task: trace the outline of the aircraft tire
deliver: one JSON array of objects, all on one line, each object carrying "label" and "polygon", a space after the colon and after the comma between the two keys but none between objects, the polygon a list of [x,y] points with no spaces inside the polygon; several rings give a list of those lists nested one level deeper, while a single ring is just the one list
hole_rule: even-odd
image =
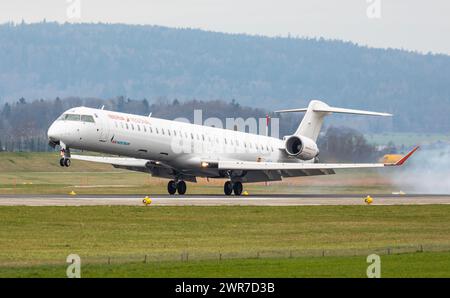
[{"label": "aircraft tire", "polygon": [[179,181],[176,186],[178,193],[178,194],[183,195],[185,194],[187,189],[187,185],[186,185],[185,181]]},{"label": "aircraft tire", "polygon": [[175,182],[176,181],[170,180],[168,183],[167,189],[169,194],[171,195],[175,194],[177,190],[177,186]]},{"label": "aircraft tire", "polygon": [[241,195],[243,190],[243,186],[241,182],[237,181],[238,182],[233,183],[233,190],[235,195],[237,196]]},{"label": "aircraft tire", "polygon": [[61,158],[59,162],[61,167],[62,167],[66,166],[64,164],[64,158]]},{"label": "aircraft tire", "polygon": [[70,167],[71,163],[71,160],[67,158],[68,159],[64,159],[64,166],[66,167]]},{"label": "aircraft tire", "polygon": [[225,195],[229,196],[230,195],[232,194],[233,190],[233,186],[231,182],[232,181],[226,181],[224,184],[224,191]]}]

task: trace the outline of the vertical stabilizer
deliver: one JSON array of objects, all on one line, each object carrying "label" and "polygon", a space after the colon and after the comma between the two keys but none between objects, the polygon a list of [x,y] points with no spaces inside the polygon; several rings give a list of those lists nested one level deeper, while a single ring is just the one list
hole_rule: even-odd
[{"label": "vertical stabilizer", "polygon": [[298,128],[295,133],[295,135],[300,136],[304,136],[316,141],[320,132],[323,123],[324,117],[331,112],[315,112],[314,110],[318,108],[325,108],[329,106],[323,102],[316,100],[312,100],[309,104],[305,114]]}]

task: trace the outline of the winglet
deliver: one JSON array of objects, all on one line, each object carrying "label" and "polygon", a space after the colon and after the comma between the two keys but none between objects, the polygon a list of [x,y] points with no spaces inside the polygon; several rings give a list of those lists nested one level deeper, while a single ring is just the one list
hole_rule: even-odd
[{"label": "winglet", "polygon": [[403,165],[406,161],[415,151],[419,149],[419,146],[417,146],[414,148],[408,153],[393,165],[398,166],[399,166]]}]

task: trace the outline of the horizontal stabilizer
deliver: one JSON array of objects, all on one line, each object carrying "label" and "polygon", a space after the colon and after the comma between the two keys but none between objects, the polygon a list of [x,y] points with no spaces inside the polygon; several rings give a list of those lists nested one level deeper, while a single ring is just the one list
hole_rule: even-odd
[{"label": "horizontal stabilizer", "polygon": [[[350,114],[361,115],[382,116],[393,116],[392,114],[388,113],[375,112],[362,110],[350,109],[341,108],[333,107],[319,107],[321,108],[316,108],[312,109],[313,112],[324,113],[337,113]],[[284,113],[301,112],[305,112],[309,109],[307,108],[301,108],[297,109],[293,109],[279,110],[275,111],[275,113]]]},{"label": "horizontal stabilizer", "polygon": [[276,113],[284,113],[299,112],[306,112],[307,110],[307,108],[301,108],[297,109],[289,109],[281,110],[273,111]]},{"label": "horizontal stabilizer", "polygon": [[392,114],[386,113],[374,112],[361,110],[351,109],[340,108],[332,107],[327,107],[329,108],[325,108],[313,109],[314,112],[333,113],[353,114],[358,115],[362,115],[381,116],[392,116]]}]

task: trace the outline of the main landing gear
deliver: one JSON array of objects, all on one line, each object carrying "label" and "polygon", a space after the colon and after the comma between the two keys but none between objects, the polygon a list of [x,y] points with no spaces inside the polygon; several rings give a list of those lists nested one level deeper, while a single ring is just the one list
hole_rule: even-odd
[{"label": "main landing gear", "polygon": [[226,181],[224,184],[224,191],[225,195],[231,195],[233,191],[236,196],[237,196],[241,195],[243,190],[243,186],[241,182],[238,181],[234,182],[230,181]]},{"label": "main landing gear", "polygon": [[187,187],[186,183],[182,180],[176,181],[172,180],[168,182],[167,190],[170,195],[174,195],[177,191],[179,193],[177,194],[183,195],[186,193]]}]

